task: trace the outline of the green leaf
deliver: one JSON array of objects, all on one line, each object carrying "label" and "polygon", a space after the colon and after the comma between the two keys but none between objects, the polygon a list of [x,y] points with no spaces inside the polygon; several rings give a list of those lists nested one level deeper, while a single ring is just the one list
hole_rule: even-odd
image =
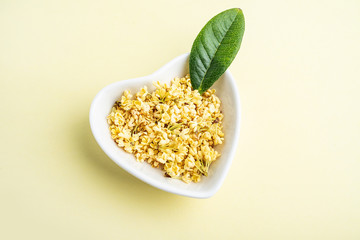
[{"label": "green leaf", "polygon": [[190,55],[189,66],[191,82],[193,89],[198,89],[199,93],[201,94],[211,87],[214,83],[226,70],[231,64],[240,48],[241,43],[245,28],[245,23],[244,16],[241,9],[237,8],[233,8],[220,13],[214,17],[205,25],[196,38],[193,44]]}]

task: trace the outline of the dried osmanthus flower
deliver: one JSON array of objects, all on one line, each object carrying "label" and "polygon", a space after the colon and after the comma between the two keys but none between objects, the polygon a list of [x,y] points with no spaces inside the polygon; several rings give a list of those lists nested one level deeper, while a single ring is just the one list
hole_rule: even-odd
[{"label": "dried osmanthus flower", "polygon": [[215,89],[209,89],[201,96],[197,90],[193,91],[188,74],[184,77],[172,79],[170,87],[159,82],[154,83],[156,89],[153,93],[148,92],[146,87],[142,88],[133,96],[129,91],[125,91],[121,98],[116,102],[107,118],[111,135],[115,142],[127,152],[134,154],[137,160],[141,162],[145,161],[165,171],[165,176],[180,179],[187,183],[200,181],[201,175],[207,176],[209,167],[220,155],[214,148],[215,145],[222,144],[224,137],[222,130],[222,123],[223,115],[220,110],[220,100],[215,94]]}]

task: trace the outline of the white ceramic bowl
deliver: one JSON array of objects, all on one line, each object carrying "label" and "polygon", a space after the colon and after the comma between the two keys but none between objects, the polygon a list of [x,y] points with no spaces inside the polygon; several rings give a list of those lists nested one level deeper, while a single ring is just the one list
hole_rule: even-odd
[{"label": "white ceramic bowl", "polygon": [[194,183],[186,184],[180,180],[164,177],[164,173],[160,170],[151,167],[150,164],[137,162],[132,154],[127,153],[122,149],[118,147],[111,137],[106,118],[110,112],[114,103],[122,94],[124,90],[130,90],[133,94],[146,84],[150,92],[156,88],[152,86],[152,82],[157,81],[169,83],[172,78],[185,76],[188,72],[188,65],[189,53],[177,57],[151,75],[134,79],[124,80],[111,84],[102,89],[96,96],[91,104],[90,113],[90,124],[92,132],[96,140],[105,153],[118,165],[131,174],[148,184],[168,192],[185,196],[197,198],[208,198],[215,194],[221,186],[228,172],[237,147],[238,139],[240,128],[240,119],[241,113],[239,96],[234,79],[228,70],[223,75],[212,87],[216,89],[216,93],[222,102],[222,109],[224,116],[223,124],[224,128],[225,140],[222,145],[216,146],[216,150],[222,154],[211,166],[207,177],[203,177],[199,183]]}]

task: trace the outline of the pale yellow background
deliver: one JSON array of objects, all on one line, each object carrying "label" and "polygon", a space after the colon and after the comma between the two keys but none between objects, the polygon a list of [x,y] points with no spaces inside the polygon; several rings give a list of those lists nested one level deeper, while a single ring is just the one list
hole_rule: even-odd
[{"label": "pale yellow background", "polygon": [[[0,239],[260,239],[360,239],[360,1],[288,1],[284,0],[260,1],[197,1],[193,0],[173,1],[30,1],[0,0],[0,7],[0,150]],[[101,88],[116,81],[150,74],[169,60],[190,50],[192,42],[203,25],[215,14],[231,7],[241,7],[245,13],[246,29],[241,49],[230,69],[237,80],[238,90],[241,96],[243,113],[240,141],[231,169],[222,187],[214,197],[204,200],[187,198],[160,191],[141,182],[118,167],[103,153],[94,140],[89,129],[88,112],[92,99]]]}]

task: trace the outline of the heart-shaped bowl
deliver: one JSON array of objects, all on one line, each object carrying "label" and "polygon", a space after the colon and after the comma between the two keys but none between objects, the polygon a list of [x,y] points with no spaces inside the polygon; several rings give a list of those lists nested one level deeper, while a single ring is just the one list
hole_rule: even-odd
[{"label": "heart-shaped bowl", "polygon": [[224,115],[223,124],[223,129],[225,136],[223,144],[214,147],[221,155],[210,167],[209,172],[207,177],[202,177],[201,181],[197,183],[185,183],[180,180],[164,177],[164,173],[159,169],[151,167],[151,165],[145,162],[137,162],[134,155],[128,153],[118,146],[111,137],[107,121],[107,117],[110,112],[113,105],[119,98],[125,90],[129,90],[133,93],[139,91],[141,87],[146,86],[150,92],[156,89],[152,84],[155,81],[165,82],[169,84],[172,78],[185,76],[189,71],[188,67],[189,53],[177,57],[152,74],[144,77],[119,81],[104,87],[95,97],[91,105],[89,117],[92,132],[97,142],[105,153],[118,165],[128,172],[146,183],[165,191],[180,195],[197,198],[208,198],[215,194],[221,186],[227,174],[236,150],[240,128],[240,121],[241,113],[239,96],[234,78],[229,71],[226,71],[218,81],[211,87],[216,89],[216,93],[221,101],[221,109]]}]

